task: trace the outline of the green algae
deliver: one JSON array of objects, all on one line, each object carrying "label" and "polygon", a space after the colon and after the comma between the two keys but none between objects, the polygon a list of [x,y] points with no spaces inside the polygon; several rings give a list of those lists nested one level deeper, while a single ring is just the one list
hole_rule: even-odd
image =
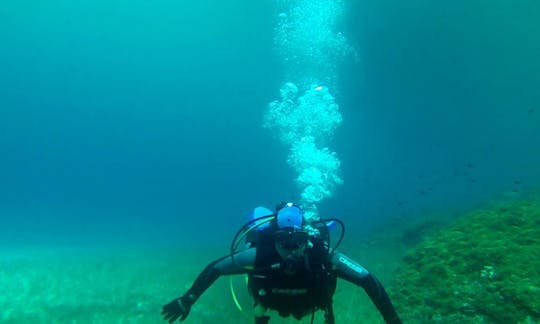
[{"label": "green algae", "polygon": [[398,269],[391,295],[395,304],[406,323],[535,323],[540,320],[540,204],[534,200],[517,200],[511,202],[473,212],[460,218],[453,224],[436,235],[428,238],[407,253]]}]

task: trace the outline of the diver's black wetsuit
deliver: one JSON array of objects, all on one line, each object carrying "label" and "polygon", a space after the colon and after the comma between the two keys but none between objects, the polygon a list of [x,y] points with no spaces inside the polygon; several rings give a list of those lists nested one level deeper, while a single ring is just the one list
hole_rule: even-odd
[{"label": "diver's black wetsuit", "polygon": [[[284,273],[283,262],[277,254],[274,249],[263,249],[259,247],[250,249],[237,253],[233,257],[229,255],[221,258],[211,263],[205,268],[185,295],[194,303],[213,283],[220,275],[248,274],[250,291],[254,298],[256,307],[260,306],[264,310],[268,308],[276,310],[283,316],[293,315],[298,319],[319,309],[325,311],[326,324],[335,324],[332,306],[332,299],[338,277],[364,288],[366,292],[383,317],[386,323],[393,324],[402,323],[381,283],[363,267],[342,253],[336,252],[329,255],[312,252],[317,249],[308,249],[304,263],[297,272],[292,275]],[[263,314],[256,314],[255,323],[268,323],[269,317]]]}]

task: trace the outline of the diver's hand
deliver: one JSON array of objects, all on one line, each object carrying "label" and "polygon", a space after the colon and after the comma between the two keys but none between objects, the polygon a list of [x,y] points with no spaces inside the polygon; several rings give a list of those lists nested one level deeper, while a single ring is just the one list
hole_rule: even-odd
[{"label": "diver's hand", "polygon": [[191,307],[193,303],[193,298],[185,295],[179,298],[178,298],[163,306],[161,314],[163,315],[164,319],[171,323],[175,322],[179,317],[181,322],[187,317],[190,311]]}]

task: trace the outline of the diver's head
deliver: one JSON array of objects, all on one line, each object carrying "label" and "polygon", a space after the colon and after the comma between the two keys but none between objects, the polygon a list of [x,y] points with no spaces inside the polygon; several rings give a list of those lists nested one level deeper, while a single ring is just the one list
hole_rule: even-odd
[{"label": "diver's head", "polygon": [[285,261],[285,270],[291,273],[295,273],[298,267],[302,266],[309,239],[308,232],[303,229],[303,212],[300,207],[291,203],[287,203],[277,210],[276,220],[277,224],[277,228],[274,234],[274,240],[276,249],[281,258]]},{"label": "diver's head", "polygon": [[277,230],[274,235],[274,240],[276,249],[282,258],[293,257],[302,257],[308,245],[309,236],[307,232],[300,229],[287,228],[285,229]]}]

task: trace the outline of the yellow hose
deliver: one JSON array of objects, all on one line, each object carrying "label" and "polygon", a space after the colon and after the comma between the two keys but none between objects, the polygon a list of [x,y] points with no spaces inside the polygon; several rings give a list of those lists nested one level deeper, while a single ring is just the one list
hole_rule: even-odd
[{"label": "yellow hose", "polygon": [[[234,288],[233,279],[231,275],[229,278],[229,284],[231,292],[232,297],[235,304],[239,311],[245,316],[249,318],[250,316],[245,312],[238,299]],[[248,278],[246,274],[245,279],[247,285]]]}]

